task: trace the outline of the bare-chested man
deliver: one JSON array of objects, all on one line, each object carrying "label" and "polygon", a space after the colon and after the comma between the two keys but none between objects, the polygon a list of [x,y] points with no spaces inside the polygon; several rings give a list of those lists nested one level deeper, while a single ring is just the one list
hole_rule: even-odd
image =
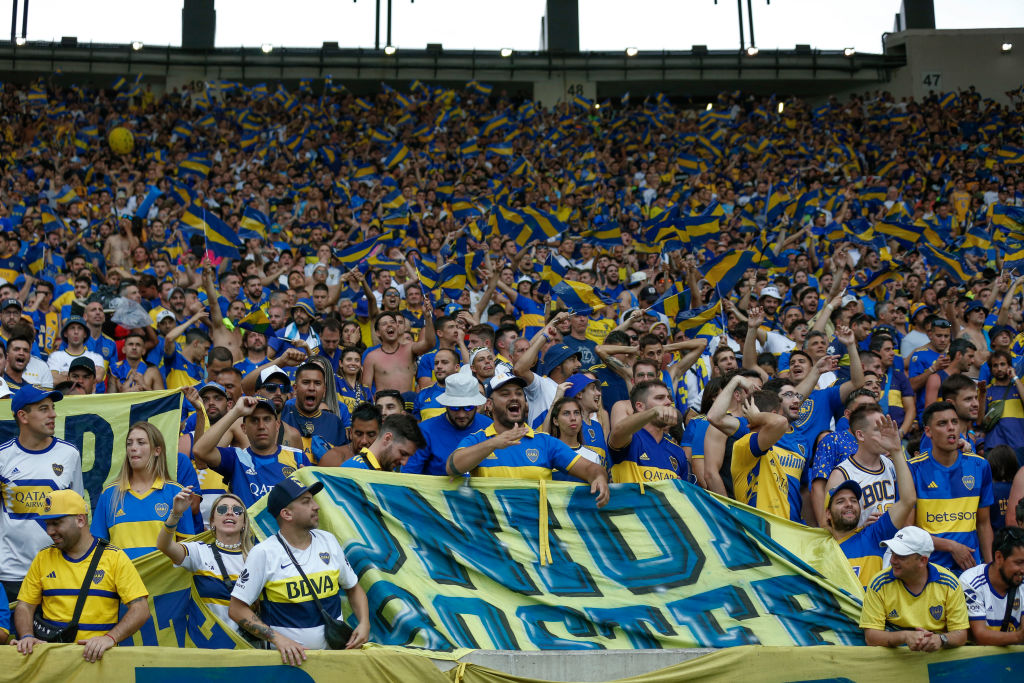
[{"label": "bare-chested man", "polygon": [[381,346],[368,354],[365,360],[363,374],[363,383],[367,386],[374,386],[376,390],[393,389],[403,393],[413,391],[417,357],[432,350],[436,342],[432,306],[428,298],[423,301],[424,315],[424,325],[418,341],[402,343],[400,339],[398,320],[393,313],[381,313],[375,321],[375,329],[380,339]]},{"label": "bare-chested man", "polygon": [[229,304],[226,318],[221,314],[220,307],[217,303],[221,296],[214,280],[212,265],[207,256],[201,266],[204,286],[210,302],[211,329],[211,339],[214,346],[221,346],[229,349],[235,362],[241,361],[244,357],[241,332],[235,325],[247,314],[245,303],[240,300],[236,299]]}]

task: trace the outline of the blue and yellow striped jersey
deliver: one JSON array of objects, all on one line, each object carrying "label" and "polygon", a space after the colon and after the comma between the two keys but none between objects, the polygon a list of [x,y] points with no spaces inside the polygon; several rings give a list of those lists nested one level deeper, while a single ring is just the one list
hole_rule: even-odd
[{"label": "blue and yellow striped jersey", "polygon": [[212,468],[229,482],[231,492],[242,500],[244,506],[249,507],[260,498],[268,494],[276,484],[299,468],[310,465],[309,461],[301,451],[280,445],[275,453],[267,455],[255,454],[250,448],[224,447],[217,448],[222,460],[218,466]]},{"label": "blue and yellow striped jersey", "polygon": [[176,389],[201,383],[205,376],[205,371],[202,365],[190,362],[177,349],[173,356],[166,356],[164,360],[164,367],[166,374],[166,384],[168,389]]},{"label": "blue and yellow striped jersey", "polygon": [[[97,545],[95,540],[90,551],[80,558],[72,559],[54,546],[45,547],[34,558],[19,592],[18,599],[31,605],[43,604],[43,617],[62,627],[67,625],[73,615],[76,602]],[[85,639],[105,634],[117,624],[120,603],[128,603],[136,598],[148,596],[148,592],[132,562],[126,554],[116,546],[108,545],[100,559],[81,614],[76,639]]]},{"label": "blue and yellow striped jersey", "polygon": [[1002,416],[994,428],[985,434],[985,446],[990,449],[998,445],[1008,445],[1016,449],[1024,444],[1024,405],[1015,387],[1012,383],[1008,386],[990,385],[986,391],[984,411],[986,413],[998,403],[1002,401]]},{"label": "blue and yellow striped jersey", "polygon": [[512,304],[518,314],[518,324],[524,331],[523,333],[526,338],[531,338],[545,325],[544,314],[544,305],[518,294]]},{"label": "blue and yellow striped jersey", "polygon": [[912,594],[894,574],[892,568],[880,572],[871,579],[865,593],[861,619],[859,626],[866,629],[885,630],[887,626],[910,630],[920,627],[937,634],[969,628],[969,623],[964,592],[956,576],[945,568],[929,563],[928,568],[928,581],[919,595]]},{"label": "blue and yellow striped jersey", "polygon": [[[495,451],[484,458],[477,467],[470,472],[471,476],[501,477],[538,480],[542,479],[550,480],[555,469],[567,472],[580,458],[570,447],[559,440],[547,434],[529,430],[519,444]],[[460,442],[457,450],[475,445],[494,437],[497,433],[492,424],[482,430],[472,433]]]},{"label": "blue and yellow striped jersey", "polygon": [[891,520],[890,514],[887,510],[874,523],[867,526],[857,528],[839,541],[840,547],[865,590],[873,578],[882,568],[882,560],[886,548],[880,543],[893,537],[898,530]]},{"label": "blue and yellow striped jersey", "polygon": [[752,432],[735,441],[732,458],[732,475],[735,494],[738,500],[758,509],[801,523],[801,483],[806,474],[806,458],[800,453],[781,447],[778,443],[764,452],[758,445],[756,432]]},{"label": "blue and yellow striped jersey", "polygon": [[[977,513],[979,509],[993,504],[994,498],[990,465],[984,458],[975,454],[961,452],[953,466],[943,467],[929,452],[912,459],[908,462],[918,495],[915,524],[932,535],[956,541],[972,548],[976,562],[981,562],[977,532]],[[936,551],[930,556],[930,562],[949,569],[955,568],[951,553]]]},{"label": "blue and yellow striped jersey", "polygon": [[444,391],[444,387],[435,383],[417,392],[415,401],[414,414],[420,422],[424,421],[445,413],[446,408],[438,403],[437,399]]},{"label": "blue and yellow striped jersey", "polygon": [[640,428],[632,437],[628,446],[623,449],[609,448],[612,462],[612,480],[617,483],[646,483],[670,479],[678,479],[689,480],[689,466],[684,449],[665,434],[659,442],[647,429]]},{"label": "blue and yellow striped jersey", "polygon": [[216,549],[224,564],[224,568],[227,572],[227,578],[221,571],[212,547],[208,543],[184,542],[181,547],[186,551],[181,566],[193,574],[193,581],[200,599],[225,625],[231,626],[238,630],[238,625],[229,617],[230,594],[236,581],[244,566],[244,560],[241,550]]},{"label": "blue and yellow striped jersey", "polygon": [[820,434],[830,431],[833,418],[841,416],[844,408],[839,385],[835,385],[822,389],[813,391],[802,403],[797,418],[792,422],[792,427],[778,442],[775,447],[796,453],[806,462],[812,459],[817,439]]},{"label": "blue and yellow striped jersey", "polygon": [[[97,503],[90,528],[94,536],[107,539],[113,544],[121,548],[133,560],[156,550],[156,539],[173,505],[173,498],[184,488],[175,482],[167,482],[157,479],[149,490],[141,495],[131,490],[125,491],[119,503],[119,490],[116,484],[111,484],[104,489]],[[185,537],[195,533],[192,514],[184,514],[179,523],[177,532]]]},{"label": "blue and yellow striped jersey", "polygon": [[342,463],[341,467],[369,470],[381,471],[382,468],[377,458],[368,448],[364,448],[361,452],[348,459]]}]

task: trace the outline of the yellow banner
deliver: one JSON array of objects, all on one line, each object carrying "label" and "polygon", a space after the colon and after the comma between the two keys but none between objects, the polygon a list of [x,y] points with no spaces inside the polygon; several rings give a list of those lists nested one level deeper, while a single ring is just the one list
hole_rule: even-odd
[{"label": "yellow banner", "polygon": [[[186,657],[177,649],[158,647],[109,649],[98,663],[85,662],[80,645],[37,645],[32,655],[22,657],[14,647],[0,647],[0,681],[133,681],[137,683],[217,683],[227,680],[282,683],[333,682],[340,680],[398,683],[543,683],[541,679],[530,679],[472,664],[460,664],[443,672],[427,655],[389,648],[368,647],[362,650],[345,652],[311,651],[300,668],[282,665],[279,653],[266,651],[230,652],[190,651]],[[722,650],[670,667],[622,679],[620,683],[676,683],[684,681],[781,683],[798,680],[875,681],[885,678],[904,683],[1002,681],[1020,680],[1024,674],[1024,647],[1002,648],[969,646],[933,653],[912,653],[903,648],[851,647],[744,647]],[[528,662],[530,671],[541,669],[542,662]],[[598,668],[605,659],[597,659],[590,666]],[[606,680],[589,675],[588,680]]]},{"label": "yellow banner", "polygon": [[[87,396],[70,396],[56,403],[56,436],[75,445],[82,453],[84,487],[87,499],[93,507],[104,486],[118,476],[125,455],[125,442],[130,425],[140,421],[147,421],[155,425],[164,436],[169,454],[176,453],[181,415],[182,394],[178,391],[159,391]],[[14,438],[18,435],[18,428],[10,409],[10,401],[0,401],[0,444]],[[169,458],[168,465],[172,474],[176,473],[176,458]]]},{"label": "yellow banner", "polygon": [[[342,469],[307,468],[293,475],[304,483],[322,480],[320,526],[337,536],[370,599],[372,641],[448,652],[459,648],[511,650],[683,648],[749,645],[850,645],[863,643],[858,623],[862,590],[838,546],[827,532],[803,527],[709,495],[698,487],[682,482],[613,486],[610,504],[598,511],[587,486],[483,477],[458,483],[435,477]],[[259,501],[251,510],[261,534],[276,532],[276,526]],[[541,563],[543,549],[550,553],[550,563]],[[542,526],[541,504],[546,507],[546,526]]]}]

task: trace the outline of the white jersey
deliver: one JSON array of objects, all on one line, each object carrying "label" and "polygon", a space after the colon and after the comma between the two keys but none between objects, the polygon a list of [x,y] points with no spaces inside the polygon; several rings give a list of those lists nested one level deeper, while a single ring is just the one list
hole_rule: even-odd
[{"label": "white jersey", "polygon": [[863,526],[868,518],[875,512],[884,513],[897,499],[897,491],[894,466],[889,458],[882,455],[880,469],[873,471],[865,468],[849,457],[840,462],[835,468],[843,473],[845,479],[849,479],[857,482],[861,486],[862,492],[860,499],[862,510],[858,526]]},{"label": "white jersey", "polygon": [[[323,620],[304,581],[275,535],[259,543],[250,553],[231,595],[250,605],[262,598],[262,620],[270,627],[309,649],[327,649]],[[324,530],[311,530],[312,540],[306,549],[291,548],[292,553],[314,588],[323,608],[332,616],[341,617],[341,591],[354,587],[358,581],[336,538]]]},{"label": "white jersey", "polygon": [[49,447],[40,451],[26,450],[16,438],[0,445],[0,559],[0,580],[17,582],[23,580],[34,557],[38,551],[53,543],[45,531],[45,523],[33,518],[44,509],[46,497],[51,491],[70,488],[84,495],[81,455],[75,446],[62,440],[54,438]]},{"label": "white jersey", "polygon": [[[1004,619],[1007,597],[997,595],[988,578],[988,570],[991,564],[978,564],[962,573],[959,579],[965,594],[968,615],[970,622],[983,621],[988,629],[998,631]],[[1024,609],[1024,585],[1020,585],[1012,594],[1013,606],[1011,610],[1008,631],[1012,632],[1021,631],[1022,613]]]},{"label": "white jersey", "polygon": [[244,566],[243,556],[240,550],[232,550],[218,549],[228,575],[229,586],[224,584],[224,577],[213,550],[208,543],[186,542],[181,544],[185,549],[186,555],[180,565],[192,573],[197,591],[202,601],[219,620],[227,627],[239,630],[238,624],[229,618],[229,610],[231,591]]},{"label": "white jersey", "polygon": [[29,384],[49,389],[53,387],[53,376],[46,362],[32,355],[22,375],[22,380],[24,384]]},{"label": "white jersey", "polygon": [[82,357],[86,357],[91,359],[97,369],[97,376],[102,377],[106,367],[106,361],[101,355],[87,350],[80,354],[76,355],[72,355],[66,350],[62,350],[51,353],[46,364],[52,372],[66,374],[69,370],[71,363],[76,359]]}]

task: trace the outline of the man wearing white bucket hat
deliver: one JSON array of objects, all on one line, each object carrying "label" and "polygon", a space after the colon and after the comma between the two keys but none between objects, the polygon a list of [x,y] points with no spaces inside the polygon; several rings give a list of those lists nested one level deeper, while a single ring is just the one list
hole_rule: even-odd
[{"label": "man wearing white bucket hat", "polygon": [[478,408],[487,402],[469,364],[445,379],[445,391],[436,398],[436,402],[445,407],[445,412],[421,423],[420,428],[427,445],[418,450],[402,469],[403,472],[441,476],[447,476],[446,465],[449,456],[466,436],[487,427],[493,421],[478,412]]}]

